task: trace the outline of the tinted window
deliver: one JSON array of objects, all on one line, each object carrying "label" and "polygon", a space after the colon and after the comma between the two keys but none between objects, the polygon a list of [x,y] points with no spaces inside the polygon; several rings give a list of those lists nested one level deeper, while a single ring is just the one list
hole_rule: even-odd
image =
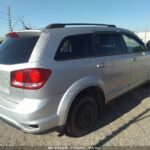
[{"label": "tinted window", "polygon": [[17,38],[8,38],[1,44],[0,49],[0,64],[15,64],[28,62],[28,61],[33,50],[38,39],[38,37],[19,37]]},{"label": "tinted window", "polygon": [[70,59],[81,58],[88,57],[92,55],[91,52],[91,36],[88,34],[84,35],[80,35],[72,36],[66,38],[62,41],[58,50],[55,57],[56,60],[63,60]]},{"label": "tinted window", "polygon": [[145,45],[141,43],[143,42],[141,42],[137,39],[131,36],[125,35],[123,35],[123,38],[125,42],[128,52],[129,53],[134,53],[144,51],[145,47],[143,46]]},{"label": "tinted window", "polygon": [[104,56],[117,55],[125,53],[125,52],[122,47],[121,44],[119,35],[113,34],[96,34],[94,37],[94,48],[96,51],[98,56]]}]

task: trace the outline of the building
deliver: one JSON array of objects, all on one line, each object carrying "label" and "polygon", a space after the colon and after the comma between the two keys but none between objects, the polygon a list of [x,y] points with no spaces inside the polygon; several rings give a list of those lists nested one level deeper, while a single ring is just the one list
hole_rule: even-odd
[{"label": "building", "polygon": [[0,45],[1,43],[4,39],[5,38],[0,37]]},{"label": "building", "polygon": [[148,40],[149,42],[150,38],[150,32],[136,32],[137,35],[142,39],[144,43],[147,43]]}]

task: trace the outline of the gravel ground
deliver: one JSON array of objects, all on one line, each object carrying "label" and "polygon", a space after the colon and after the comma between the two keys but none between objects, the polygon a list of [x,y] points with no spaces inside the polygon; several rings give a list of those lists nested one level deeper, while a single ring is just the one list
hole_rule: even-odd
[{"label": "gravel ground", "polygon": [[97,123],[92,132],[85,136],[84,137],[76,138],[69,137],[65,135],[61,136],[56,132],[48,133],[41,135],[26,134],[2,121],[0,121],[0,146],[91,146],[146,146],[150,146],[150,87],[146,86],[142,86],[137,88],[122,96],[116,99],[110,103],[104,108],[103,113],[99,117]]}]

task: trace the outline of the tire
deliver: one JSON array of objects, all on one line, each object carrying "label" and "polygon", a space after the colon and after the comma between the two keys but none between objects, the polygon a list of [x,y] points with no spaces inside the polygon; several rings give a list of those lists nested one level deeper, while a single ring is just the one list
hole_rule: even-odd
[{"label": "tire", "polygon": [[70,135],[74,137],[79,137],[87,134],[91,131],[93,126],[94,126],[97,119],[98,110],[97,105],[97,104],[94,98],[90,96],[81,96],[77,98],[71,107],[68,118],[66,126],[67,132]]}]

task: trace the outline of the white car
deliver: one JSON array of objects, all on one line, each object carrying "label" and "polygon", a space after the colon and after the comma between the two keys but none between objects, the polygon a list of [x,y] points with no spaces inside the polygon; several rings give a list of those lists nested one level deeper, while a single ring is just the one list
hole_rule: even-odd
[{"label": "white car", "polygon": [[150,53],[142,41],[133,33],[127,30],[119,28],[113,25],[99,24],[87,24],[52,24],[41,30],[28,30],[17,32],[8,33],[5,40],[0,47],[0,117],[17,126],[25,132],[32,133],[38,133],[53,128],[60,130],[67,129],[65,130],[74,136],[81,136],[90,132],[96,121],[98,112],[102,106],[114,98],[150,80]]}]

